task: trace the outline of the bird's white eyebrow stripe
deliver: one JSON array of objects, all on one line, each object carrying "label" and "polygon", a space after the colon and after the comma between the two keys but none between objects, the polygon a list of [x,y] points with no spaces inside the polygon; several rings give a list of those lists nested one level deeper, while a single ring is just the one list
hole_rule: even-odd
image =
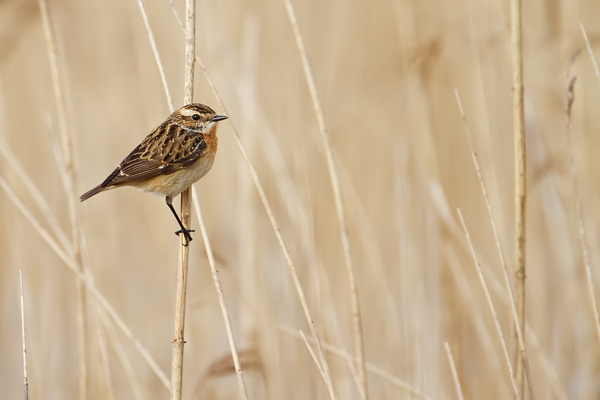
[{"label": "bird's white eyebrow stripe", "polygon": [[180,113],[184,116],[191,116],[198,113],[196,110],[184,108],[180,110]]}]

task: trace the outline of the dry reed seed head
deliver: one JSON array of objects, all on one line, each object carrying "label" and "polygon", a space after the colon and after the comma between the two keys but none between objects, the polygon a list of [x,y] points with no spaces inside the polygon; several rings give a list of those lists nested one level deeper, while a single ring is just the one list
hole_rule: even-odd
[{"label": "dry reed seed head", "polygon": [[223,116],[218,116],[213,109],[205,105],[198,103],[194,104],[189,104],[182,107],[173,113],[169,118],[169,120],[184,128],[202,132],[208,132],[215,122],[228,118]]}]

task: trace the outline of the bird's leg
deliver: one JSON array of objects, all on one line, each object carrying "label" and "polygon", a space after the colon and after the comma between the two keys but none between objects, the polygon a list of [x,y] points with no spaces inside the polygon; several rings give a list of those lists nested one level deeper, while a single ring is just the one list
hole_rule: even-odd
[{"label": "bird's leg", "polygon": [[195,232],[195,230],[187,229],[182,224],[181,220],[172,205],[172,198],[169,196],[166,197],[166,202],[176,219],[178,223],[181,228],[182,229],[174,233],[179,236],[182,232],[184,234],[185,240],[184,246],[188,246],[189,242],[192,241],[192,236],[191,238],[190,232]]}]

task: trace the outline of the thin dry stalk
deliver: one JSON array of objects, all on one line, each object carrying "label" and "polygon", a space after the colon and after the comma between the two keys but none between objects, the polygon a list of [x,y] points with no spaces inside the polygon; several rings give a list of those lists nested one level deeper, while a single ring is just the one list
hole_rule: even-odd
[{"label": "thin dry stalk", "polygon": [[459,95],[456,89],[455,94],[459,108],[460,113],[465,127],[465,131],[469,148],[473,161],[487,209],[496,245],[501,263],[510,305],[518,339],[521,358],[524,362],[526,367],[525,370],[531,399],[534,399],[530,376],[529,366],[524,337],[522,328],[520,323],[516,300],[513,292],[507,267],[500,242],[499,236],[489,198],[479,163],[471,142],[470,131],[462,106]]},{"label": "thin dry stalk", "polygon": [[[171,379],[171,400],[180,400],[182,397],[182,384],[183,366],[185,315],[187,283],[187,277],[189,257],[189,245],[184,245],[187,241],[186,237],[182,234],[181,239],[178,275],[175,327],[174,334]],[[185,62],[185,73],[184,104],[191,104],[193,100],[194,68],[195,54],[195,25],[196,15],[195,0],[186,0],[186,26],[185,43],[186,47]],[[191,197],[191,191],[189,187],[181,194],[181,221],[186,229],[190,227],[191,207],[190,209]]]},{"label": "thin dry stalk", "polygon": [[169,0],[169,3],[176,19],[178,23],[184,32],[185,32],[185,28],[184,25],[179,16],[179,14],[176,9],[174,5],[173,0]]},{"label": "thin dry stalk", "polygon": [[368,400],[368,383],[366,371],[366,364],[360,307],[351,254],[351,247],[345,211],[342,200],[340,184],[332,153],[331,142],[325,122],[312,70],[296,18],[295,12],[290,0],[284,0],[299,51],[305,76],[311,97],[324,145],[330,179],[335,201],[347,272],[353,318],[353,332],[356,356],[358,361],[358,369],[361,380],[361,384],[366,397]]},{"label": "thin dry stalk", "polygon": [[327,379],[325,372],[320,364],[318,359],[308,341],[305,335],[302,330],[299,330],[300,335],[308,350],[320,373],[323,379],[326,381]]},{"label": "thin dry stalk", "polygon": [[70,126],[68,122],[68,117],[65,96],[62,83],[60,61],[57,42],[51,14],[47,0],[38,0],[42,17],[47,50],[50,63],[53,87],[55,96],[58,119],[59,129],[61,136],[62,153],[66,167],[72,171],[73,167],[72,150],[72,138]]},{"label": "thin dry stalk", "polygon": [[[63,85],[60,78],[60,69],[58,49],[50,12],[48,5],[45,1],[40,1],[40,5],[44,19],[44,27],[52,74],[54,90],[56,100],[62,146],[57,146],[59,157],[59,169],[68,201],[69,213],[71,221],[73,245],[68,244],[62,231],[58,225],[44,198],[33,184],[27,184],[27,175],[23,173],[21,177],[38,204],[43,211],[59,239],[65,242],[64,247],[71,253],[72,257],[79,266],[79,271],[85,271],[91,285],[95,285],[90,265],[85,261],[81,250],[84,240],[79,224],[79,219],[76,207],[75,178],[72,142],[72,133],[69,125]],[[78,299],[78,326],[79,334],[84,339],[80,341],[80,398],[86,398],[88,382],[87,354],[87,341],[85,321],[85,295],[83,287],[80,281],[76,280]],[[115,398],[114,390],[110,375],[108,358],[106,352],[106,342],[102,327],[97,323],[98,334],[103,362],[106,375],[109,398]],[[94,305],[96,319],[98,323],[98,304]]]},{"label": "thin dry stalk", "polygon": [[518,400],[522,399],[514,376],[509,354],[508,350],[495,308],[484,277],[472,242],[461,212],[460,209],[457,209],[460,220],[466,237],[469,244],[478,275],[485,293],[486,299],[490,308],[503,351],[512,386],[515,396]]},{"label": "thin dry stalk", "polygon": [[[47,50],[49,59],[58,118],[62,147],[62,159],[69,179],[64,180],[67,197],[72,233],[72,255],[79,265],[79,270],[83,271],[79,246],[79,227],[75,202],[77,197],[75,193],[72,142],[72,133],[69,124],[64,90],[61,78],[60,60],[55,32],[49,7],[47,0],[38,0],[42,16]],[[77,309],[79,356],[79,399],[87,399],[88,381],[87,354],[87,339],[85,321],[85,292],[80,282],[76,280],[77,298]]]},{"label": "thin dry stalk", "polygon": [[[64,247],[70,249],[73,259],[79,266],[80,270],[85,271],[86,276],[90,285],[95,286],[95,282],[87,251],[87,247],[85,235],[79,224],[79,216],[74,202],[69,202],[70,212],[74,226],[73,234],[76,241],[74,249],[71,245]],[[99,316],[101,309],[97,302],[94,302],[93,307],[94,312],[93,315],[100,348],[102,362],[106,378],[108,397],[112,399],[116,398],[110,372],[110,365],[107,352],[106,338],[104,332],[103,320]],[[54,147],[56,158],[61,179],[66,195],[71,198],[77,197],[74,191],[75,186],[73,170],[70,174],[64,159],[58,138],[51,134]],[[36,201],[46,203],[45,199],[36,200]],[[45,217],[50,220],[50,216]]]},{"label": "thin dry stalk", "polygon": [[[85,271],[86,276],[90,285],[95,286],[95,282],[87,253],[87,247],[84,234],[79,225],[79,219],[77,210],[75,208],[75,203],[70,201],[69,203],[72,226],[74,227],[73,234],[75,245],[71,252],[73,260],[79,265],[80,271]],[[72,165],[69,169],[62,152],[58,139],[53,135],[51,135],[58,168],[65,192],[68,198],[76,198],[75,189],[74,171]],[[110,399],[114,399],[115,397],[110,370],[108,355],[106,351],[107,347],[104,331],[99,315],[101,308],[95,301],[93,305],[94,313],[94,319],[97,331],[102,361],[105,373],[108,393]],[[71,249],[70,245],[64,248]],[[82,283],[77,281],[78,285]],[[49,216],[45,217],[50,220]],[[83,290],[83,285],[80,289]]]},{"label": "thin dry stalk", "polygon": [[169,109],[172,114],[175,110],[171,95],[167,84],[166,77],[161,60],[151,27],[148,19],[144,4],[142,0],[137,0],[144,22],[147,32],[150,44],[152,48],[153,54],[157,64],[165,92]]},{"label": "thin dry stalk", "polygon": [[[278,224],[257,173],[251,160],[241,140],[236,128],[231,119],[227,119],[230,125],[237,145],[246,163],[266,212],[290,270],[291,275],[307,321],[315,340],[320,359],[325,371],[329,371],[328,365],[318,332],[315,324],[310,312],[303,289],[287,246],[282,235]],[[205,66],[196,54],[196,62],[203,72],[208,83],[218,103],[227,116],[229,114]],[[330,376],[326,382],[331,399],[335,399],[335,394]],[[173,7],[173,11],[177,17],[176,11]]]},{"label": "thin dry stalk", "polygon": [[102,360],[105,374],[106,378],[106,382],[108,397],[111,400],[116,400],[116,396],[113,382],[110,367],[108,351],[105,328],[104,324],[104,320],[100,318],[101,311],[100,307],[96,302],[95,306],[97,309],[95,314],[96,316],[96,322],[98,325],[98,336],[100,349],[100,353]]},{"label": "thin dry stalk", "polygon": [[[534,354],[536,354],[543,367],[543,370],[550,380],[552,389],[557,398],[562,400],[566,400],[568,397],[555,369],[549,358],[539,346],[537,338],[535,334],[531,328],[527,325],[525,334],[527,335],[528,341],[533,347]],[[457,280],[460,292],[463,297],[466,304],[472,304],[475,300],[474,296],[464,274],[457,264],[458,262],[454,254],[448,252],[451,248],[446,252],[453,257],[448,256],[448,264],[452,270],[453,274]],[[488,330],[482,324],[481,315],[476,307],[477,318],[473,317],[480,337],[486,340],[482,345],[487,352],[486,357],[491,360],[493,358],[496,368],[496,357],[488,335],[483,333]],[[492,289],[496,294],[501,295],[500,284],[494,284],[493,279],[495,279],[494,275],[488,275],[492,280]],[[499,298],[504,302],[506,306],[510,307],[510,300],[504,295]],[[515,307],[514,298],[513,296],[513,308]],[[463,239],[463,237],[457,237],[458,240]],[[529,374],[529,368],[525,371]],[[530,386],[530,395],[532,395],[531,390]]]},{"label": "thin dry stalk", "polygon": [[589,42],[587,34],[584,27],[582,23],[580,23],[580,27],[586,43],[586,46],[590,55],[596,74],[599,80],[600,80],[600,70],[597,63],[596,59],[591,48],[590,42]]},{"label": "thin dry stalk", "polygon": [[234,338],[230,318],[220,280],[216,266],[213,253],[204,222],[195,186],[192,186],[192,194],[193,202],[196,212],[205,246],[210,266],[213,279],[218,296],[221,310],[225,324],[226,329],[231,352],[234,364],[240,392],[243,399],[248,399],[247,391],[239,357]]},{"label": "thin dry stalk", "polygon": [[[375,366],[367,363],[367,371],[396,387],[413,397],[423,400],[433,400],[433,398],[429,397],[402,380]],[[294,329],[278,324],[270,324],[273,328],[283,333],[298,339],[302,340],[302,337]],[[345,351],[327,343],[322,343],[324,350],[340,358],[346,358]],[[314,339],[306,338],[309,343],[315,343]]]},{"label": "thin dry stalk", "polygon": [[[442,220],[453,236],[458,242],[463,250],[467,253],[471,252],[470,246],[464,234],[464,231],[456,221],[451,213],[449,204],[442,187],[439,182],[435,182],[430,188],[431,195],[434,201],[435,206]],[[484,269],[484,271],[488,276],[489,282],[495,293],[504,292],[504,287],[495,277],[495,275],[490,272],[491,270],[490,263],[486,261],[485,256],[476,250],[478,256]],[[505,300],[504,295],[501,299]]]},{"label": "thin dry stalk", "polygon": [[[181,234],[182,238],[179,261],[177,280],[177,293],[176,302],[175,325],[173,348],[171,376],[171,400],[181,400],[182,396],[183,358],[185,340],[184,339],[186,298],[187,286],[187,277],[189,257],[189,246],[184,246],[185,237]],[[182,202],[181,206],[182,222],[186,228],[189,228],[189,199],[189,189],[182,193]],[[186,219],[182,218],[185,212]]]},{"label": "thin dry stalk", "polygon": [[[0,150],[3,154],[31,195],[38,206],[42,211],[52,229],[64,248],[68,253],[73,254],[72,247],[48,203],[33,181],[25,171],[6,142],[0,136]],[[106,350],[106,341],[103,328],[100,324],[98,316],[100,312],[98,304],[94,304],[96,320],[98,328],[98,336],[104,368],[106,376],[109,398],[113,399],[115,398],[110,371],[108,357]],[[67,175],[64,163],[64,159],[60,153],[60,145],[57,140],[53,140],[54,147],[58,154],[57,161],[62,180],[67,188],[69,178]],[[82,258],[86,271],[92,271],[86,260],[86,256]],[[80,236],[82,249],[86,247],[83,234]],[[94,284],[93,275],[88,272],[88,278],[93,286]]]},{"label": "thin dry stalk", "polygon": [[22,337],[23,357],[24,379],[24,399],[28,400],[28,382],[27,365],[26,336],[25,325],[24,306],[23,281],[22,270],[20,270],[20,305],[21,309],[22,331]]},{"label": "thin dry stalk", "polygon": [[[108,395],[109,399],[114,400],[116,399],[115,389],[113,384],[109,359],[108,354],[108,346],[106,341],[105,326],[106,318],[104,318],[103,310],[97,301],[93,301],[93,320],[95,324],[100,350],[101,357],[105,374]],[[90,285],[95,286],[95,281],[91,267],[86,239],[83,230],[80,236],[81,259],[86,272],[86,276]]]},{"label": "thin dry stalk", "polygon": [[186,0],[186,13],[185,36],[185,48],[186,52],[185,57],[185,72],[184,95],[184,104],[191,104],[193,101],[194,81],[195,73],[194,75],[195,59],[195,41],[196,19],[196,5],[195,0]]},{"label": "thin dry stalk", "polygon": [[532,329],[528,326],[525,333],[528,338],[529,348],[532,349],[533,353],[537,355],[543,371],[544,371],[550,382],[553,392],[557,399],[562,400],[568,400],[569,397],[557,372],[554,364],[541,347],[537,338]]},{"label": "thin dry stalk", "polygon": [[579,230],[579,235],[580,243],[584,264],[588,289],[589,300],[592,308],[597,337],[600,344],[600,315],[596,298],[591,269],[586,243],[586,233],[583,221],[582,210],[576,173],[575,158],[573,146],[572,129],[572,108],[574,100],[574,88],[577,78],[573,76],[568,83],[567,92],[567,104],[566,108],[567,120],[567,125],[568,149],[570,161],[570,166],[573,183],[574,199]]},{"label": "thin dry stalk", "polygon": [[[495,376],[502,374],[502,365],[496,348],[493,344],[492,334],[485,323],[482,310],[478,307],[472,306],[479,303],[474,294],[466,275],[461,266],[454,248],[451,244],[444,245],[445,258],[456,283],[458,291],[462,299],[465,309],[469,309],[468,317],[470,318],[477,334],[481,341],[480,345],[484,352],[480,354],[480,359],[490,364],[491,369],[489,373]],[[496,393],[501,396],[506,396],[506,393]],[[503,384],[499,379],[498,384]],[[503,385],[501,389],[506,389]],[[493,390],[489,386],[488,390]]]},{"label": "thin dry stalk", "polygon": [[361,383],[359,374],[357,370],[356,369],[355,363],[351,357],[345,349],[342,349],[344,357],[350,369],[352,376],[359,391],[362,400],[366,400],[366,395],[363,390]]},{"label": "thin dry stalk", "polygon": [[117,335],[114,326],[109,318],[107,318],[106,313],[102,312],[99,314],[103,322],[103,327],[105,328],[108,339],[108,344],[110,344],[125,374],[127,381],[131,386],[134,395],[137,400],[141,400],[145,398],[138,380],[135,375],[131,362],[126,352],[125,352]]},{"label": "thin dry stalk", "polygon": [[459,380],[458,375],[454,361],[448,342],[444,342],[444,345],[447,357],[451,371],[453,379],[457,393],[457,395],[460,400],[464,400],[464,398],[461,385]]},{"label": "thin dry stalk", "polygon": [[[240,389],[243,398],[248,399],[247,392],[239,358],[233,335],[231,324],[223,293],[210,244],[201,212],[201,210],[196,191],[194,186],[192,186],[192,196],[195,208],[197,212],[203,238],[207,252],[214,282],[216,287],[223,316],[225,321],[226,329]],[[160,57],[142,0],[138,0],[138,2],[145,24],[156,62],[159,69],[168,104],[171,112],[174,112],[174,108]],[[188,100],[191,104],[192,99]]]},{"label": "thin dry stalk", "polygon": [[[328,365],[318,331],[309,309],[305,294],[287,246],[284,240],[280,229],[257,173],[250,159],[232,122],[230,121],[230,125],[234,134],[234,137],[243,157],[247,164],[254,183],[256,187],[273,229],[288,265],[293,281],[295,287],[312,334],[315,340],[320,360],[327,377],[326,382],[331,400],[336,398],[331,379],[327,373],[329,369]],[[220,98],[215,90],[215,93],[222,108],[225,109]],[[210,83],[211,87],[214,87],[208,75],[206,76]]]},{"label": "thin dry stalk", "polygon": [[170,385],[169,380],[149,353],[139,341],[102,294],[95,288],[79,270],[78,264],[74,261],[69,256],[40,224],[23,204],[10,187],[1,177],[0,179],[0,185],[7,195],[36,231],[54,252],[73,273],[75,276],[88,290],[117,324],[122,331],[132,342],[141,355],[168,390],[170,390]]},{"label": "thin dry stalk", "polygon": [[[511,45],[513,76],[513,116],[514,122],[515,164],[515,251],[517,286],[517,308],[521,332],[525,331],[526,259],[526,146],[524,112],[523,50],[522,23],[522,0],[511,0]],[[525,361],[522,356],[523,349],[517,352],[516,375],[520,394],[522,399],[525,392],[525,381],[524,377],[525,367]]]},{"label": "thin dry stalk", "polygon": [[58,238],[62,245],[67,251],[72,252],[71,244],[61,227],[53,211],[37,186],[22,166],[8,145],[4,138],[0,137],[0,151],[4,156],[17,175],[17,176],[27,189],[47,220],[54,233]]},{"label": "thin dry stalk", "polygon": [[[568,397],[565,390],[560,381],[557,373],[548,357],[539,346],[537,338],[535,334],[531,328],[527,325],[525,333],[529,341],[533,346],[534,353],[537,354],[545,372],[551,381],[551,385],[557,398],[564,400]],[[457,225],[447,214],[446,209],[449,209],[442,190],[436,186],[432,194],[436,200],[436,204],[439,212],[447,226],[455,237],[465,248],[469,246],[463,234],[459,236],[456,230]],[[449,259],[449,265],[453,271],[453,275],[458,278],[460,292],[464,297],[466,304],[470,304],[474,302],[474,297],[463,272],[454,264],[458,263],[455,256]],[[492,274],[488,274],[493,292],[500,296],[500,300],[508,307],[510,307],[510,299],[503,295],[505,285],[496,282],[496,277]],[[488,335],[479,334],[487,340],[483,345],[485,349],[491,349],[491,345],[488,340]],[[478,331],[485,332],[485,327],[479,328],[479,318],[476,318]],[[525,371],[529,374],[529,368]],[[484,268],[486,264],[482,261]],[[513,306],[515,305],[513,296]]]}]

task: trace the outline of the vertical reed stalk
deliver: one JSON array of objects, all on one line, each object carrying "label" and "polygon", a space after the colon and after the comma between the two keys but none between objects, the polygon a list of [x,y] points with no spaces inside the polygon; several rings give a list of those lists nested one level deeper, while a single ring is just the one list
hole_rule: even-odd
[{"label": "vertical reed stalk", "polygon": [[[186,241],[185,235],[181,234],[181,241],[178,274],[175,327],[174,335],[172,365],[171,386],[171,400],[180,400],[182,397],[182,378],[183,372],[184,336],[187,278],[189,255],[189,246],[183,246]],[[185,65],[185,73],[184,104],[189,104],[193,102],[194,67],[195,57],[195,0],[186,0],[186,29],[185,42],[186,46]],[[189,228],[190,224],[191,200],[191,191],[188,187],[181,195],[181,220],[185,228]]]},{"label": "vertical reed stalk", "polygon": [[160,57],[152,29],[150,25],[143,1],[142,0],[138,0],[138,4],[147,32],[154,57],[156,61],[159,72],[167,100],[168,106],[172,114],[175,110],[175,109],[170,92],[167,85],[166,76]]},{"label": "vertical reed stalk", "polygon": [[284,0],[299,52],[305,76],[325,148],[325,152],[331,184],[334,196],[341,238],[343,248],[351,302],[353,334],[355,349],[355,355],[358,365],[358,371],[363,391],[367,400],[369,397],[363,334],[359,300],[351,254],[351,246],[348,228],[338,175],[332,153],[331,142],[327,129],[314,78],[303,39],[301,35],[294,10],[290,0]]},{"label": "vertical reed stalk", "polygon": [[97,302],[115,322],[124,335],[132,342],[139,353],[167,389],[170,390],[170,385],[165,373],[160,368],[158,364],[152,357],[148,351],[134,335],[131,330],[104,296],[98,291],[93,283],[89,281],[89,277],[84,276],[79,270],[79,266],[50,234],[50,233],[43,228],[41,224],[25,206],[6,182],[0,176],[0,186],[17,208],[54,253],[74,275],[76,279],[84,285]]},{"label": "vertical reed stalk", "polygon": [[[69,123],[64,90],[60,74],[60,61],[56,37],[49,6],[47,0],[38,0],[41,12],[51,72],[57,111],[59,128],[61,139],[61,147],[62,159],[67,179],[64,180],[72,233],[72,259],[76,261],[80,272],[84,272],[79,242],[80,238],[78,220],[76,208],[75,177],[73,163],[72,134]],[[87,398],[88,380],[87,357],[87,343],[85,315],[85,293],[83,285],[79,280],[75,280],[77,292],[77,310],[79,362],[79,398],[83,400]]]},{"label": "vertical reed stalk", "polygon": [[[568,145],[570,160],[571,172],[573,179],[573,185],[579,230],[579,234],[588,287],[588,293],[594,316],[597,338],[600,342],[600,314],[598,308],[594,287],[589,257],[587,252],[585,228],[583,222],[582,210],[576,174],[574,149],[571,129],[572,121],[572,117],[571,113],[574,99],[574,86],[576,81],[576,77],[572,77],[568,85],[567,122]],[[597,77],[600,79],[600,71],[594,55],[585,30],[583,24],[580,25]]]},{"label": "vertical reed stalk", "polygon": [[496,329],[502,349],[510,378],[510,382],[516,398],[518,400],[524,400],[518,388],[518,383],[515,378],[514,370],[512,366],[507,345],[500,324],[497,312],[492,300],[488,287],[486,282],[473,244],[468,230],[460,209],[457,209],[458,214],[470,251],[473,258],[479,279],[482,285],[487,302],[495,324]]},{"label": "vertical reed stalk", "polygon": [[[300,301],[308,324],[315,341],[323,369],[326,373],[326,383],[330,397],[332,400],[337,398],[334,390],[332,381],[329,373],[329,368],[323,347],[314,319],[311,315],[305,295],[289,251],[271,207],[262,184],[254,166],[243,144],[235,126],[232,121],[228,119],[236,143],[248,167],[254,183],[257,190],[281,249],[286,260]],[[196,57],[199,67],[203,72],[208,83],[219,105],[226,115],[229,115],[221,97],[205,66],[199,57]],[[173,6],[173,11],[178,21],[180,21],[177,12]]]},{"label": "vertical reed stalk", "polygon": [[453,357],[449,346],[448,342],[444,342],[444,345],[449,364],[451,370],[452,376],[455,386],[457,392],[457,396],[459,400],[464,400],[464,396],[458,375]]},{"label": "vertical reed stalk", "polygon": [[526,367],[525,372],[529,387],[530,393],[530,398],[533,399],[533,389],[530,380],[528,364],[528,357],[525,345],[524,334],[519,323],[519,316],[508,270],[500,242],[499,236],[486,187],[478,160],[470,139],[470,132],[457,89],[455,93],[461,116],[463,120],[468,144],[471,155],[479,181],[482,192],[486,205],[500,260],[506,285],[509,303],[511,308],[516,329],[518,343],[520,349],[520,353]]},{"label": "vertical reed stalk", "polygon": [[[226,328],[228,338],[233,359],[241,395],[243,399],[248,399],[247,391],[239,357],[233,335],[233,331],[230,320],[229,315],[214,258],[206,229],[204,223],[196,191],[194,186],[191,186],[192,198],[194,206],[198,215],[199,224],[204,241],[212,273],[213,278],[217,292]],[[155,59],[161,78],[167,99],[167,102],[171,113],[175,111],[161,60],[150,24],[142,0],[138,0],[138,4],[144,21]],[[190,95],[190,104],[192,101],[192,96]],[[178,17],[176,12],[177,19],[181,23]]]},{"label": "vertical reed stalk", "polygon": [[20,305],[21,309],[22,331],[22,338],[23,356],[24,378],[24,399],[28,400],[28,377],[27,372],[26,339],[25,325],[24,308],[23,281],[22,272],[20,269]]},{"label": "vertical reed stalk", "polygon": [[194,206],[196,210],[197,216],[205,246],[210,266],[213,279],[218,296],[219,302],[225,325],[238,383],[239,388],[242,400],[248,400],[248,396],[239,356],[235,342],[229,314],[215,261],[212,249],[204,222],[197,194],[194,186],[192,186],[192,197]]},{"label": "vertical reed stalk", "polygon": [[[511,0],[511,45],[513,76],[513,109],[515,152],[515,212],[516,246],[515,251],[517,286],[517,309],[519,318],[518,322],[521,332],[525,332],[526,258],[526,144],[524,114],[523,52],[522,25],[522,0]],[[520,344],[517,344],[517,360],[515,368],[520,397],[524,399],[525,387],[524,362]]]}]

